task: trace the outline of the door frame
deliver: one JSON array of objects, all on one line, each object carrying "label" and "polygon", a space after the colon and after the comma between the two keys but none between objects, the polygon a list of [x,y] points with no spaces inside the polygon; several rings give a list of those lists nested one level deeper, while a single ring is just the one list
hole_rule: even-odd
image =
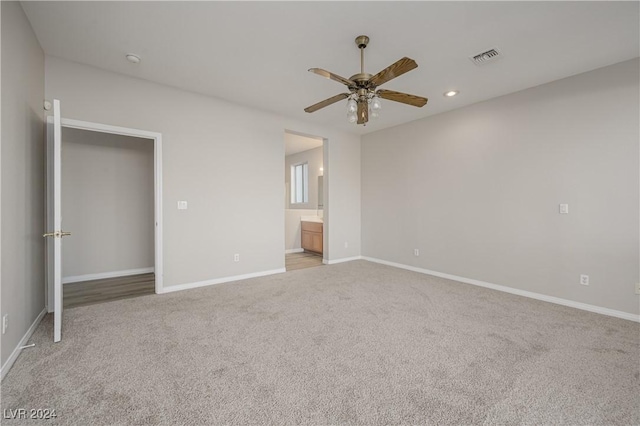
[{"label": "door frame", "polygon": [[[163,293],[163,231],[162,202],[163,189],[162,176],[162,134],[157,132],[135,129],[65,118],[61,118],[61,127],[134,137],[152,139],[154,143],[154,218],[155,222],[154,237],[154,262],[155,284],[155,294]],[[47,261],[46,271],[47,285],[47,312],[53,312],[53,296],[52,263]],[[52,218],[49,207],[54,202],[49,197],[49,191],[47,191],[47,197],[46,201],[47,207],[46,219],[47,225],[52,224]],[[53,183],[49,180],[52,165],[47,157],[47,189]],[[48,152],[53,135],[51,131],[47,131],[47,150]],[[47,116],[47,125],[53,124],[53,116]]]},{"label": "door frame", "polygon": [[[327,264],[329,257],[329,228],[330,224],[329,211],[329,165],[328,161],[329,153],[329,139],[325,137],[286,128],[284,130],[284,134],[288,133],[291,134],[310,138],[321,139],[322,141],[323,155],[323,233],[323,264]],[[286,253],[283,253],[283,259],[286,264]],[[285,191],[285,206],[287,201]],[[283,140],[283,149],[284,147],[284,138]],[[286,250],[286,242],[285,244],[285,252]]]}]

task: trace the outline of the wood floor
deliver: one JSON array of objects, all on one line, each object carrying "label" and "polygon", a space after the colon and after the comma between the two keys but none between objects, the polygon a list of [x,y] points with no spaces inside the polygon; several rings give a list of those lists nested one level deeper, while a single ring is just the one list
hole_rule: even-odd
[{"label": "wood floor", "polygon": [[287,271],[302,269],[319,266],[323,266],[322,259],[322,255],[315,254],[310,252],[302,252],[298,253],[285,254],[285,266]]},{"label": "wood floor", "polygon": [[[64,294],[63,303],[64,308],[70,308],[117,300],[151,294],[155,294],[155,277],[153,273],[130,276],[88,281],[68,284],[64,285],[63,290]],[[285,265],[287,271],[322,266],[322,255],[315,254],[310,252],[286,254]]]},{"label": "wood floor", "polygon": [[96,280],[67,284],[63,285],[63,304],[64,308],[70,308],[82,306],[151,294],[155,294],[155,277],[154,273],[143,274],[130,276]]}]

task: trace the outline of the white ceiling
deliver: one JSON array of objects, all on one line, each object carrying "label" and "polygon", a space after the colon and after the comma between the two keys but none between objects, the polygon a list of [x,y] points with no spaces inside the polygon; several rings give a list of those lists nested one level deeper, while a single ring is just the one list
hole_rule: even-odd
[{"label": "white ceiling", "polygon": [[[357,133],[367,133],[534,86],[639,56],[639,2],[83,2],[52,2],[23,2],[23,7],[45,52],[51,55],[221,98],[252,107]],[[418,68],[386,84],[383,88],[427,96],[431,101],[421,109],[385,100],[380,118],[363,127],[347,124],[344,101],[312,114],[304,113],[303,108],[344,91],[343,85],[307,72],[307,68],[320,67],[348,78],[359,71],[359,53],[353,40],[359,34],[370,35],[371,41],[366,51],[366,71],[373,74],[404,56],[416,59]],[[505,55],[501,60],[478,67],[467,58],[495,46]],[[128,51],[139,54],[143,61],[135,66],[123,58]],[[442,93],[453,88],[461,91],[456,98],[443,98]]]},{"label": "white ceiling", "polygon": [[322,146],[323,142],[322,138],[311,137],[303,136],[295,134],[289,132],[285,132],[285,156],[294,154],[316,148]]}]

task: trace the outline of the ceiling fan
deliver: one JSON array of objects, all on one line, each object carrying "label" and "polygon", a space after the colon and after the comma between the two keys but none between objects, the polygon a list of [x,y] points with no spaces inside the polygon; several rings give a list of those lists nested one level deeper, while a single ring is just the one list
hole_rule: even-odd
[{"label": "ceiling fan", "polygon": [[345,84],[351,93],[342,93],[305,108],[305,112],[311,113],[344,99],[349,99],[347,106],[347,114],[349,122],[365,125],[369,119],[369,113],[374,118],[378,116],[381,107],[380,98],[402,103],[422,108],[428,102],[427,98],[384,89],[378,89],[379,86],[407,72],[417,68],[417,63],[412,59],[405,57],[374,75],[369,74],[364,72],[364,50],[370,41],[368,36],[360,35],[354,40],[360,50],[361,62],[361,68],[360,73],[353,75],[348,79],[319,68],[312,68],[308,70],[323,77]]}]

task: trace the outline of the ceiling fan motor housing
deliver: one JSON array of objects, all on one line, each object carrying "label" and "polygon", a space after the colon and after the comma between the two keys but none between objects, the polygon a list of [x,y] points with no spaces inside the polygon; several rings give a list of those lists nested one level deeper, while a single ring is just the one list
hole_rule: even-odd
[{"label": "ceiling fan motor housing", "polygon": [[350,81],[351,80],[357,84],[356,90],[358,88],[367,87],[369,80],[372,76],[371,74],[367,73],[359,73],[350,77]]}]

